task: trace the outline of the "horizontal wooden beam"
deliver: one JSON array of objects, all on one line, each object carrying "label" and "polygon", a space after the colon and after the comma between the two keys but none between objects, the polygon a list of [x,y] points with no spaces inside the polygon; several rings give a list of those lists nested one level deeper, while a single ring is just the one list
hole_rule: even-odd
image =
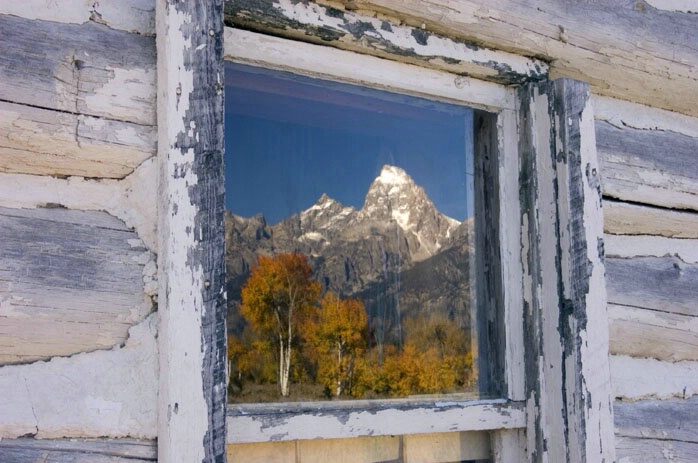
[{"label": "horizontal wooden beam", "polygon": [[484,46],[543,59],[551,62],[551,78],[567,77],[590,83],[594,93],[642,103],[691,115],[698,116],[698,108],[695,104],[695,90],[698,83],[698,51],[695,46],[695,31],[698,27],[698,15],[657,10],[644,2],[572,2],[560,0],[533,3],[507,0],[428,0],[338,0],[348,9],[376,12],[397,18],[412,26],[447,36],[475,42]]},{"label": "horizontal wooden beam", "polygon": [[0,172],[24,173],[36,175],[77,176],[96,178],[123,178],[156,152],[156,131],[155,127],[22,105],[0,101]]},{"label": "horizontal wooden beam", "polygon": [[634,204],[617,201],[604,197],[604,231],[609,234],[626,235],[651,235],[672,238],[689,238],[694,239],[698,238],[698,213],[654,207],[647,205]]},{"label": "horizontal wooden beam", "polygon": [[228,406],[228,444],[281,441],[417,434],[462,431],[479,431],[499,429],[509,429],[525,427],[525,408],[523,402],[490,401],[454,402],[445,397],[445,401],[407,401],[403,400],[314,403]]},{"label": "horizontal wooden beam", "polygon": [[76,115],[81,114],[151,126],[155,125],[156,65],[155,60],[155,38],[111,29],[104,25],[93,22],[78,25],[47,21],[41,21],[0,14],[0,34],[3,38],[3,55],[0,61],[0,100],[20,104],[70,113]]},{"label": "horizontal wooden beam", "polygon": [[668,362],[650,358],[639,358],[622,355],[611,355],[610,360],[612,381],[615,398],[621,399],[636,400],[650,398],[666,399],[675,398],[684,398],[698,395],[698,362],[690,361]]},{"label": "horizontal wooden beam", "polygon": [[130,439],[35,439],[21,438],[23,439],[0,439],[0,455],[4,463],[43,463],[47,462],[94,463],[141,463],[157,461],[157,447],[155,441]]},{"label": "horizontal wooden beam", "polygon": [[698,151],[698,138],[665,130],[643,130],[626,127],[618,127],[604,121],[596,121],[596,129],[597,151],[600,159],[602,183],[604,195],[618,199],[672,208],[698,210],[698,165],[696,158]]},{"label": "horizontal wooden beam", "polygon": [[332,7],[304,2],[291,2],[284,0],[227,0],[225,6],[225,20],[227,25],[259,32],[304,40],[330,46],[447,71],[459,74],[472,76],[505,84],[515,84],[547,78],[548,65],[540,60],[510,53],[497,51],[460,40],[437,35],[418,27],[413,27],[393,21],[389,18],[361,14]]},{"label": "horizontal wooden beam", "polygon": [[698,360],[698,317],[617,305],[609,303],[609,322],[610,350],[612,354],[651,358],[673,362],[687,360]]},{"label": "horizontal wooden beam", "polygon": [[698,305],[696,301],[698,290],[698,265],[686,263],[675,257],[638,257],[633,259],[613,258],[606,258],[606,278],[609,303],[683,315],[698,316]]},{"label": "horizontal wooden beam", "polygon": [[59,208],[45,209],[16,209],[0,208],[0,227],[3,231],[3,238],[0,242],[0,298],[3,302],[0,312],[0,364],[23,363],[101,349],[108,349],[123,342],[127,337],[129,328],[145,318],[153,309],[152,301],[144,292],[144,279],[153,279],[156,270],[153,255],[141,245],[137,235],[117,219],[104,212],[84,212]]},{"label": "horizontal wooden beam", "polygon": [[698,443],[698,396],[689,399],[655,400],[646,400],[635,402],[625,402],[617,401],[614,405],[614,419],[617,436],[680,441]]}]

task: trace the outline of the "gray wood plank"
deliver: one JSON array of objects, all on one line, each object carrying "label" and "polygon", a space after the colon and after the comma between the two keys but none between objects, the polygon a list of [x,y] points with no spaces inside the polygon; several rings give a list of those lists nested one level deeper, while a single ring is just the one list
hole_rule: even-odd
[{"label": "gray wood plank", "polygon": [[73,211],[59,208],[47,209],[14,209],[0,208],[0,297],[3,301],[3,309],[0,313],[0,364],[25,362],[98,349],[109,348],[125,340],[130,326],[142,320],[152,309],[152,302],[144,294],[143,272],[145,265],[152,257],[144,247],[131,244],[138,243],[138,236],[119,220],[104,212]]},{"label": "gray wood plank", "polygon": [[652,235],[676,238],[698,238],[698,214],[691,211],[680,211],[646,205],[627,203],[604,197],[604,229],[606,233],[622,235]]},{"label": "gray wood plank", "polygon": [[681,441],[698,444],[698,396],[689,399],[661,400],[646,400],[635,402],[614,402],[614,416],[616,435],[624,437],[645,438]]},{"label": "gray wood plank", "polygon": [[601,170],[604,195],[623,200],[646,203],[664,207],[686,208],[698,210],[698,139],[685,135],[668,131],[652,130],[640,130],[628,127],[619,128],[605,121],[596,121],[597,148],[601,164]]},{"label": "gray wood plank", "polygon": [[4,463],[140,463],[157,461],[157,448],[155,442],[132,439],[65,439],[47,440],[25,439],[5,439],[0,441],[0,460]]},{"label": "gray wood plank", "polygon": [[675,257],[636,257],[631,259],[615,258],[606,258],[606,278],[609,303],[686,315],[698,316],[698,265],[686,263]]},{"label": "gray wood plank", "polygon": [[649,439],[626,437],[616,437],[616,453],[619,462],[645,463],[674,462],[681,462],[688,463],[698,461],[698,444],[690,442],[654,439]]},{"label": "gray wood plank", "polygon": [[155,38],[116,30],[91,21],[81,25],[32,20],[0,14],[0,35],[3,39],[3,52],[0,58],[0,100],[76,114],[82,114],[146,125],[155,125],[155,86],[156,82],[155,61]]}]

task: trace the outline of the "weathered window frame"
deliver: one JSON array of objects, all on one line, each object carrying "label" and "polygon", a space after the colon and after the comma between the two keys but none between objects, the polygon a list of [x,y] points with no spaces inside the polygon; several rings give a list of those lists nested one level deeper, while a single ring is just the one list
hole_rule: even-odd
[{"label": "weathered window frame", "polygon": [[[491,295],[501,291],[504,315],[489,322],[507,326],[501,367],[505,376],[504,400],[487,402],[379,405],[380,411],[340,410],[333,415],[317,404],[309,405],[311,420],[358,420],[367,424],[355,434],[492,430],[494,461],[582,461],[588,458],[613,460],[613,436],[608,365],[608,340],[603,263],[602,218],[593,121],[587,84],[566,80],[523,83],[519,89],[350,52],[226,28],[225,54],[238,61],[308,73],[309,61],[314,61],[312,75],[466,103],[482,110],[476,118],[482,146],[496,161],[490,174],[499,179],[491,204],[499,207],[499,246],[485,247],[500,256],[502,288],[489,288]],[[226,379],[223,217],[223,1],[181,3],[170,0],[158,0],[158,103],[160,179],[159,196],[160,251],[160,396],[159,457],[164,461],[224,461],[226,440],[251,442],[273,440],[266,432],[275,418],[230,417],[225,433],[225,391]],[[288,422],[309,417],[293,413],[283,426],[289,432],[282,439],[316,439],[353,436],[344,428],[308,434],[293,433]],[[393,427],[410,419],[424,420],[427,415],[431,428]],[[400,72],[385,72],[384,66],[414,72],[422,78],[404,79]],[[253,434],[246,437],[235,433],[253,423]],[[377,427],[361,417],[370,414]]]}]

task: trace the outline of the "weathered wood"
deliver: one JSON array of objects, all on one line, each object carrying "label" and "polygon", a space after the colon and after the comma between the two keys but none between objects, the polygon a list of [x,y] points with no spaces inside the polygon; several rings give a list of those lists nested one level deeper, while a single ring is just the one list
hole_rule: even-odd
[{"label": "weathered wood", "polygon": [[611,355],[610,358],[614,396],[618,398],[633,400],[648,398],[668,399],[674,397],[683,398],[698,395],[698,362],[692,361],[683,361],[674,363],[645,358],[636,358],[618,355]]},{"label": "weathered wood", "polygon": [[589,87],[579,82],[561,80],[550,83],[526,86],[521,89],[520,132],[522,228],[522,259],[524,263],[524,331],[528,340],[525,351],[528,412],[527,436],[529,459],[533,461],[614,461],[614,455],[608,359],[608,337],[602,239],[603,219],[594,134],[593,117],[589,104]]},{"label": "weathered wood", "polygon": [[114,30],[94,22],[78,25],[44,21],[37,21],[0,14],[0,34],[3,38],[3,54],[0,60],[0,100],[75,114],[94,116],[146,125],[155,125],[156,66],[155,57],[155,39],[151,37]]},{"label": "weathered wood", "polygon": [[[448,36],[474,41],[485,46],[542,58],[551,61],[550,78],[567,77],[589,82],[594,93],[611,96],[698,116],[694,97],[698,72],[698,52],[695,47],[695,31],[698,26],[698,16],[694,15],[656,10],[642,3],[548,1],[544,5],[504,0],[463,0],[456,2],[449,0],[340,0],[347,8],[374,11],[398,18],[411,25]],[[656,89],[672,89],[663,92]]]},{"label": "weathered wood", "polygon": [[669,462],[691,462],[698,461],[698,444],[690,442],[654,439],[647,439],[627,437],[616,437],[616,451],[619,462],[646,463]]},{"label": "weathered wood", "polygon": [[129,327],[145,318],[153,309],[152,301],[144,293],[144,274],[150,272],[151,277],[155,272],[154,257],[142,246],[135,244],[140,242],[137,235],[125,227],[121,221],[103,212],[87,212],[62,209],[35,209],[29,210],[0,208],[0,364],[21,363],[99,349],[108,349],[126,340]]},{"label": "weathered wood", "polygon": [[606,257],[632,258],[635,257],[661,257],[674,256],[686,263],[693,264],[698,264],[698,240],[690,239],[686,239],[668,238],[659,236],[637,235],[618,235],[604,234],[605,251]]},{"label": "weathered wood", "polygon": [[159,337],[160,357],[159,421],[158,444],[159,459],[169,462],[224,462],[226,457],[226,422],[227,374],[224,209],[224,122],[223,1],[181,2],[174,0],[158,0],[156,11],[158,60],[158,153],[160,172],[158,197],[160,278],[159,303],[161,318]]},{"label": "weathered wood", "polygon": [[521,428],[525,423],[524,403],[518,402],[507,402],[502,400],[461,402],[447,401],[426,402],[422,400],[407,401],[402,400],[375,401],[354,401],[339,403],[307,403],[289,404],[285,407],[278,404],[269,405],[255,404],[229,406],[228,423],[228,443],[247,443],[304,439],[350,438],[368,436],[382,436],[464,431],[478,431]]},{"label": "weathered wood", "polygon": [[608,302],[615,304],[685,315],[698,316],[698,265],[686,263],[675,257],[639,257],[631,259],[606,258]]},{"label": "weathered wood", "polygon": [[157,447],[155,441],[151,441],[132,439],[74,439],[40,440],[23,438],[25,439],[8,439],[0,440],[0,460],[5,463],[138,463],[152,461],[157,461]]},{"label": "weathered wood", "polygon": [[698,443],[698,396],[686,400],[679,399],[661,401],[655,400],[648,400],[636,402],[615,402],[614,407],[615,427],[617,436],[681,441]]},{"label": "weathered wood", "polygon": [[424,68],[347,51],[279,38],[226,27],[225,32],[225,58],[235,62],[312,75],[335,81],[361,85],[370,82],[372,86],[400,93],[447,101],[496,112],[505,109],[515,109],[515,92],[510,88],[492,83],[431,69]]},{"label": "weathered wood", "polygon": [[418,27],[412,27],[393,22],[389,19],[363,15],[327,6],[303,2],[290,2],[286,0],[227,0],[225,6],[225,19],[227,25],[264,33],[268,33],[294,39],[299,39],[330,46],[447,71],[457,74],[466,75],[506,84],[519,84],[529,81],[547,78],[548,65],[539,60],[515,54],[497,51],[430,33]]},{"label": "weathered wood", "polygon": [[673,238],[698,238],[698,214],[691,212],[684,212],[649,206],[626,203],[604,198],[604,232],[621,235],[655,235]]},{"label": "weathered wood", "polygon": [[156,151],[156,131],[154,127],[32,107],[19,104],[0,102],[0,172],[25,173],[40,175],[80,176],[98,178],[122,178],[129,174],[146,159],[154,155]]},{"label": "weathered wood", "polygon": [[111,349],[77,354],[67,357],[53,357],[50,361],[19,365],[5,365],[0,370],[0,439],[33,436],[40,440],[67,437],[136,437],[154,440],[157,436],[157,393],[158,377],[157,348],[158,316],[154,312],[142,322],[131,327],[124,343]]},{"label": "weathered wood", "polygon": [[663,207],[698,210],[698,163],[695,158],[698,153],[698,139],[669,131],[640,130],[625,127],[619,128],[603,121],[596,121],[597,148],[601,164],[602,181],[604,196]]},{"label": "weathered wood", "polygon": [[698,317],[681,315],[618,305],[609,304],[609,325],[610,350],[612,354],[653,358],[672,362],[686,360],[698,360]]},{"label": "weathered wood", "polygon": [[90,21],[106,25],[110,28],[146,35],[155,35],[155,4],[153,0],[101,0],[97,2],[87,2],[83,0],[61,0],[61,2],[47,2],[43,0],[25,0],[20,2],[4,2],[0,8],[0,14],[7,14],[33,20],[51,21],[65,23],[80,24]]}]

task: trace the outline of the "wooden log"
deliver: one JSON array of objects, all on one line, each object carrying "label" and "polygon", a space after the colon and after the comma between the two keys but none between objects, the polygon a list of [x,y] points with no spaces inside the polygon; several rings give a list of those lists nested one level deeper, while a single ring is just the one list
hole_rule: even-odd
[{"label": "wooden log", "polygon": [[132,439],[66,439],[42,440],[22,438],[23,439],[6,439],[0,440],[0,459],[5,463],[130,463],[140,463],[157,461],[157,449],[155,441],[151,441]]},{"label": "wooden log", "polygon": [[75,114],[94,116],[146,125],[155,125],[156,74],[155,69],[155,39],[151,37],[114,30],[94,22],[78,25],[44,21],[37,21],[0,14],[0,33],[3,38],[3,55],[0,61],[0,100]]},{"label": "wooden log", "polygon": [[668,462],[693,462],[698,461],[698,444],[690,442],[686,442],[660,439],[647,439],[627,437],[617,437],[615,442],[616,444],[616,451],[619,462],[645,463]]},{"label": "wooden log", "polygon": [[698,214],[690,212],[684,212],[648,206],[624,203],[604,198],[604,231],[611,234],[626,235],[654,235],[672,238],[698,238]]},{"label": "wooden log", "polygon": [[548,64],[536,59],[489,49],[470,43],[433,34],[418,27],[411,27],[383,18],[365,15],[332,7],[303,2],[288,2],[284,0],[227,0],[225,6],[225,20],[227,25],[259,32],[307,41],[447,71],[462,75],[467,75],[506,84],[517,84],[547,78]]},{"label": "wooden log", "polygon": [[117,219],[103,212],[87,212],[62,209],[14,209],[0,208],[0,321],[0,364],[21,363],[112,347],[121,343],[126,339],[130,326],[145,318],[152,310],[152,303],[144,293],[144,273],[155,273],[153,257],[140,243],[138,236]]},{"label": "wooden log", "polygon": [[33,20],[49,21],[65,23],[80,24],[90,21],[106,25],[112,29],[134,32],[143,35],[155,35],[155,6],[153,0],[101,0],[97,2],[86,2],[82,0],[63,0],[59,2],[47,2],[43,0],[25,0],[20,2],[4,2],[0,9],[0,14],[7,14]]},{"label": "wooden log", "polygon": [[0,102],[0,172],[25,173],[37,175],[78,176],[97,178],[122,178],[129,174],[146,159],[154,155],[156,151],[156,131],[155,127],[43,109],[19,104]]},{"label": "wooden log", "polygon": [[641,235],[618,235],[606,234],[604,237],[605,253],[606,257],[632,258],[635,257],[659,257],[674,256],[686,263],[693,264],[698,264],[698,240],[690,239],[686,239],[668,238],[659,236]]},{"label": "wooden log", "polygon": [[620,128],[603,121],[596,121],[597,148],[601,164],[602,183],[604,195],[613,198],[672,208],[698,210],[698,164],[695,160],[698,153],[698,138],[668,131],[640,130],[626,127]]},{"label": "wooden log", "polygon": [[653,257],[638,257],[633,259],[611,258],[606,258],[606,267],[608,299],[609,303],[683,315],[698,316],[698,264],[688,264],[674,257],[657,258]]},{"label": "wooden log", "polygon": [[637,308],[609,304],[609,322],[610,350],[612,354],[651,358],[673,362],[685,360],[698,360],[698,317],[681,315]]},{"label": "wooden log", "polygon": [[612,380],[615,398],[634,400],[646,398],[666,399],[675,397],[682,398],[698,395],[698,362],[692,361],[682,361],[673,363],[647,358],[637,358],[621,355],[611,355],[610,359]]},{"label": "wooden log", "polygon": [[618,401],[614,403],[614,420],[616,431],[616,436],[670,440],[698,443],[698,396],[689,399],[657,400],[646,400],[635,402],[626,402]]},{"label": "wooden log", "polygon": [[404,20],[407,24],[445,35],[473,41],[489,47],[542,58],[551,62],[550,78],[567,77],[590,83],[594,93],[638,102],[695,116],[698,112],[694,97],[698,71],[698,51],[695,47],[695,32],[698,22],[696,15],[655,10],[644,3],[572,2],[561,0],[548,1],[543,5],[503,0],[463,0],[456,2],[447,0],[339,0],[349,9],[358,9],[382,13]]}]

